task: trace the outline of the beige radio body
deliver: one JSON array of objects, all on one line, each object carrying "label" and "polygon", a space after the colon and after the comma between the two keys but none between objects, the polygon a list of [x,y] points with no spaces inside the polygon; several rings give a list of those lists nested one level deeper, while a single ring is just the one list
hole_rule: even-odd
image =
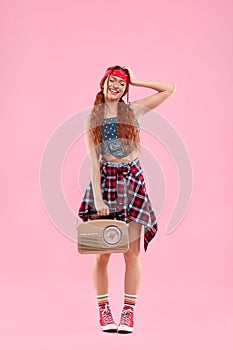
[{"label": "beige radio body", "polygon": [[118,220],[100,219],[98,220],[91,220],[84,222],[80,223],[77,228],[78,234],[78,249],[79,253],[84,254],[90,254],[113,253],[123,253],[128,251],[129,247],[128,225],[126,222]]}]

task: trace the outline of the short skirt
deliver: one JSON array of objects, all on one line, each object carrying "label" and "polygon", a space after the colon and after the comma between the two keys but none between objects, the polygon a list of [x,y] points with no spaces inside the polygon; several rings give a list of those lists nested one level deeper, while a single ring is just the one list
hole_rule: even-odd
[{"label": "short skirt", "polygon": [[[110,217],[113,216],[118,220],[122,220],[126,222],[134,221],[143,225],[144,227],[144,249],[146,252],[150,242],[156,235],[158,231],[158,225],[156,217],[147,193],[143,174],[139,159],[138,158],[131,162],[120,162],[122,163],[111,162],[101,159],[100,164],[101,187],[103,200],[109,206],[110,212]],[[78,211],[78,216],[84,221],[93,220],[95,214],[97,213],[95,208],[92,184],[91,181],[87,188],[82,202]]]}]

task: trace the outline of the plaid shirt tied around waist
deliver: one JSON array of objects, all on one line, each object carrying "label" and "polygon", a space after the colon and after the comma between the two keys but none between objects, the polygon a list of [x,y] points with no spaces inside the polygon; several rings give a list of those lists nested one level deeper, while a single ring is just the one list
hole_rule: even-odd
[{"label": "plaid shirt tied around waist", "polygon": [[[144,248],[146,252],[149,243],[155,236],[158,230],[157,220],[146,190],[144,178],[139,160],[138,158],[132,162],[122,163],[109,162],[102,159],[100,163],[101,186],[103,199],[110,209],[110,213],[114,214],[114,218],[128,222],[132,220],[141,224],[144,225]],[[93,215],[96,211],[94,203],[94,198],[92,186],[91,181],[87,188],[78,212],[78,216],[84,221],[93,219]]]}]

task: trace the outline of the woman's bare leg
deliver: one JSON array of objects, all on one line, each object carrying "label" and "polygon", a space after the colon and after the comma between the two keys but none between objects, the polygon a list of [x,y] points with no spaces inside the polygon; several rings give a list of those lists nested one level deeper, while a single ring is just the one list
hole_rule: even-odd
[{"label": "woman's bare leg", "polygon": [[124,284],[125,294],[137,295],[139,288],[141,280],[141,271],[140,248],[140,241],[141,229],[142,225],[132,221],[129,224],[129,234],[130,246],[128,252],[124,253],[125,265],[126,266],[125,271],[125,275]]},{"label": "woman's bare leg", "polygon": [[108,294],[108,286],[109,288],[108,281],[108,267],[109,259],[111,254],[98,254],[94,256],[93,273],[93,278],[94,286],[96,291],[96,295],[101,295]]}]

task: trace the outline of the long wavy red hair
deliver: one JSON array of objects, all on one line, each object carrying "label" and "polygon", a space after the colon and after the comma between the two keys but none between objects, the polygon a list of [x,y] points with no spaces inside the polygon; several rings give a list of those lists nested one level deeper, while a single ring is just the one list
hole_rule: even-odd
[{"label": "long wavy red hair", "polygon": [[[135,119],[133,111],[130,107],[129,104],[124,102],[122,98],[127,94],[127,103],[129,98],[129,83],[126,83],[126,87],[123,95],[119,101],[117,107],[117,135],[121,142],[122,147],[123,151],[130,150],[131,153],[134,149],[140,150],[140,141],[138,129]],[[100,156],[101,130],[102,122],[104,118],[105,111],[105,107],[104,84],[107,78],[107,92],[108,90],[109,79],[111,74],[107,77],[103,77],[100,82],[100,90],[97,94],[94,103],[90,116],[90,121],[89,125],[90,135],[92,139],[93,143],[96,148],[98,156],[99,154]],[[107,70],[120,70],[126,73],[130,81],[130,76],[128,70],[121,67],[121,66],[118,65],[107,68]]]}]

